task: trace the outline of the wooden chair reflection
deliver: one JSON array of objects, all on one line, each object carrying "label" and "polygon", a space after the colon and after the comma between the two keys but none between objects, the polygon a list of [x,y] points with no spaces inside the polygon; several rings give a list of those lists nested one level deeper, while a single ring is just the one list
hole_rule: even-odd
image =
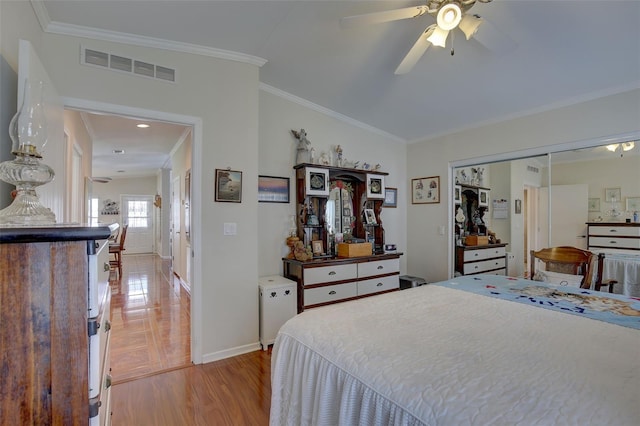
[{"label": "wooden chair reflection", "polygon": [[129,225],[124,225],[120,233],[118,243],[109,243],[109,253],[114,255],[114,258],[109,260],[109,265],[113,268],[117,268],[119,278],[122,278],[122,253],[125,249],[125,242],[128,226]]},{"label": "wooden chair reflection", "polygon": [[[568,246],[562,246],[558,247],[545,248],[538,251],[530,250],[530,277],[535,280],[536,278],[546,275],[537,269],[538,261],[544,264],[544,271],[569,275],[581,276],[579,284],[579,288],[591,288],[595,255],[592,252]],[[541,278],[539,280],[554,283],[553,280]],[[570,281],[570,277],[566,277],[566,281]],[[560,282],[555,283],[560,285]]]}]

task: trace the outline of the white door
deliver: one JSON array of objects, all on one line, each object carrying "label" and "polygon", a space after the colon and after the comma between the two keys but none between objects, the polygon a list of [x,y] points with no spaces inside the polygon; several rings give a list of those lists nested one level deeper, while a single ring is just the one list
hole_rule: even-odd
[{"label": "white door", "polygon": [[[575,185],[551,185],[551,196],[550,200],[548,187],[540,188],[539,195],[540,235],[538,240],[542,246],[536,248],[563,246],[571,246],[587,250],[586,230],[586,223],[588,219],[588,184],[577,184]],[[547,228],[546,223],[550,223],[550,235]],[[551,206],[549,211],[549,202]]]},{"label": "white door", "polygon": [[47,129],[47,141],[41,153],[43,157],[42,162],[52,168],[55,173],[55,179],[51,182],[36,189],[42,205],[50,209],[55,214],[57,223],[70,220],[65,216],[66,194],[65,160],[67,153],[67,149],[64,139],[64,112],[61,98],[29,41],[21,39],[19,43],[18,84],[18,109],[22,105],[25,83],[28,81],[32,89],[31,96],[39,96],[39,90],[33,90],[39,88],[39,82],[43,82],[44,86],[43,97]]},{"label": "white door", "polygon": [[122,195],[121,198],[123,224],[128,224],[128,227],[125,242],[126,254],[153,253],[153,215],[152,208],[153,197],[141,195]]}]

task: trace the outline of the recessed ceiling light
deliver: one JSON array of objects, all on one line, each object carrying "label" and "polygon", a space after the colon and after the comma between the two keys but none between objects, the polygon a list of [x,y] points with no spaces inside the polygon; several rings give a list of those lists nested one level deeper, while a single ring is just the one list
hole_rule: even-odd
[{"label": "recessed ceiling light", "polygon": [[117,170],[117,173],[123,173],[126,171],[124,170]]},{"label": "recessed ceiling light", "polygon": [[123,154],[126,152],[122,149],[114,149],[113,152],[115,154]]},{"label": "recessed ceiling light", "polygon": [[136,125],[138,126],[136,127],[141,128],[149,128],[150,126],[149,124],[141,123]]}]

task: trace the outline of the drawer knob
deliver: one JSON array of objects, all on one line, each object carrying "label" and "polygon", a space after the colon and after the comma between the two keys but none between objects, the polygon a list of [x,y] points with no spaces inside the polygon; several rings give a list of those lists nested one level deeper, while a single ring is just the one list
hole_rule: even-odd
[{"label": "drawer knob", "polygon": [[615,229],[610,229],[610,232],[614,233],[618,231]]},{"label": "drawer knob", "polygon": [[112,378],[110,374],[107,374],[105,378],[104,387],[104,389],[107,389],[111,387],[112,383]]},{"label": "drawer knob", "polygon": [[381,265],[376,268],[379,270],[381,270],[385,268]]},{"label": "drawer knob", "polygon": [[336,293],[337,292],[333,290],[328,293],[330,295],[335,295]]},{"label": "drawer knob", "polygon": [[111,327],[111,325],[110,321],[106,321],[105,324],[105,328],[104,326],[105,330],[104,329],[105,333],[109,331],[110,331]]},{"label": "drawer knob", "polygon": [[327,274],[331,276],[332,275],[336,275],[336,272],[335,271],[331,271]]},{"label": "drawer knob", "polygon": [[103,265],[103,268],[104,272],[108,272],[110,270],[110,266],[109,263],[105,262]]},{"label": "drawer knob", "polygon": [[378,282],[376,286],[379,287],[384,285],[382,284],[384,283],[380,282],[379,283]]},{"label": "drawer knob", "polygon": [[617,241],[613,240],[608,243],[614,244],[617,244]]}]

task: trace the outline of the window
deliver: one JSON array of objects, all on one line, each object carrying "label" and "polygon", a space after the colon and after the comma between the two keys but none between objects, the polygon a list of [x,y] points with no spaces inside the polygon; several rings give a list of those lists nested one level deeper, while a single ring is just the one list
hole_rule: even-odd
[{"label": "window", "polygon": [[99,199],[97,198],[91,198],[89,201],[89,224],[92,225],[97,225],[99,222]]},{"label": "window", "polygon": [[127,210],[128,224],[130,228],[147,228],[149,225],[149,203],[146,201],[128,201],[127,206]]}]

